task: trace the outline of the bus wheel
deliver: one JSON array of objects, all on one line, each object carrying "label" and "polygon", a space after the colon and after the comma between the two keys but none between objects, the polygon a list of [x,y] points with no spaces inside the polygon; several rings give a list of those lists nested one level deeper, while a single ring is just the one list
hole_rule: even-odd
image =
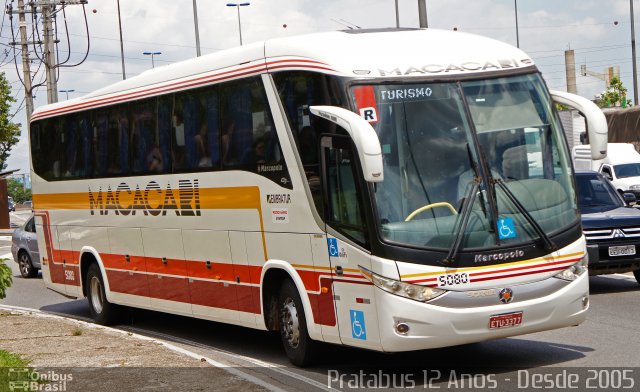
[{"label": "bus wheel", "polygon": [[118,319],[119,310],[120,310],[118,306],[107,301],[105,290],[104,281],[99,266],[95,263],[93,263],[88,270],[85,284],[90,313],[93,319],[97,324],[104,325],[110,325],[116,323]]},{"label": "bus wheel", "polygon": [[310,364],[314,353],[315,343],[309,336],[307,330],[306,318],[304,312],[302,303],[295,284],[290,280],[286,280],[281,287],[279,296],[280,332],[282,342],[286,353],[291,362],[297,366],[303,367]]},{"label": "bus wheel", "polygon": [[638,269],[633,272],[637,282],[640,284],[640,269]]}]

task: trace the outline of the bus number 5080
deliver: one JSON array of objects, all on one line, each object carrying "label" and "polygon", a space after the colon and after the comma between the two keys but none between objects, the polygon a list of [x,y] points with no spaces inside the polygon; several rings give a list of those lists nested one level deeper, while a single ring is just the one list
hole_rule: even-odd
[{"label": "bus number 5080", "polygon": [[456,285],[465,284],[469,283],[469,278],[467,273],[456,273],[443,275],[438,276],[438,285],[439,287]]}]

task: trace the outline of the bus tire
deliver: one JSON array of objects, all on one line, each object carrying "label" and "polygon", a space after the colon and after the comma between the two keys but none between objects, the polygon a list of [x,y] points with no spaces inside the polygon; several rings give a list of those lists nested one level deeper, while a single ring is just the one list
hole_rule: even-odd
[{"label": "bus tire", "polygon": [[287,279],[283,283],[280,290],[278,305],[280,328],[280,335],[287,356],[293,365],[304,367],[310,365],[316,350],[317,343],[310,338],[307,329],[306,318],[301,300],[296,286],[291,280]]},{"label": "bus tire", "polygon": [[104,281],[99,267],[97,263],[92,263],[88,269],[85,284],[90,313],[95,323],[102,325],[112,325],[118,322],[120,311],[119,306],[108,302],[106,297]]},{"label": "bus tire", "polygon": [[634,271],[633,272],[637,282],[640,284],[640,269],[638,269]]}]

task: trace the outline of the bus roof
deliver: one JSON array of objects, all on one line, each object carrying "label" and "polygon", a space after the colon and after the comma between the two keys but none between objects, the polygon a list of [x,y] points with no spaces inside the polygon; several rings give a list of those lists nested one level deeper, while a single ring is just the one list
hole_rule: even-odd
[{"label": "bus roof", "polygon": [[462,75],[511,70],[525,68],[536,69],[532,59],[521,50],[505,43],[485,37],[454,31],[431,29],[379,29],[337,31],[271,39],[221,51],[149,70],[129,79],[107,86],[81,97],[38,108],[33,115],[33,120],[65,113],[123,102],[216,83],[249,75],[282,70],[310,70],[349,77],[372,78],[427,77],[458,77]]}]

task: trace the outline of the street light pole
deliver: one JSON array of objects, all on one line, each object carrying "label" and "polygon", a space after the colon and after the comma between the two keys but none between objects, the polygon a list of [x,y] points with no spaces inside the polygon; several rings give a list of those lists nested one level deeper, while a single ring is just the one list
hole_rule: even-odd
[{"label": "street light pole", "polygon": [[66,90],[59,90],[59,92],[64,93],[66,93],[66,100],[70,99],[69,98],[69,93],[76,91],[73,89],[68,89]]},{"label": "street light pole", "polygon": [[630,0],[630,7],[631,29],[631,35],[632,57],[633,78],[634,98],[633,105],[636,106],[638,105],[638,84],[637,73],[636,50],[635,37],[634,14],[634,8],[633,6],[634,0]]},{"label": "street light pole", "polygon": [[198,23],[197,9],[197,5],[196,0],[193,0],[193,7],[194,19],[195,33],[196,43],[197,57],[201,57],[200,41]]},{"label": "street light pole", "polygon": [[249,1],[244,3],[227,3],[226,5],[230,7],[236,7],[237,9],[238,23],[239,31],[240,43],[241,47],[243,44],[242,39],[241,24],[240,11],[240,7],[244,6],[248,6],[250,5]]},{"label": "street light pole", "polygon": [[515,18],[516,36],[517,46],[519,49],[519,35],[518,20],[517,1],[518,0],[514,0]]},{"label": "street light pole", "polygon": [[422,28],[428,28],[427,12],[426,5],[426,0],[418,0],[419,22],[419,27]]},{"label": "street light pole", "polygon": [[398,0],[395,0],[395,8],[396,24],[396,28],[398,28],[400,27],[399,20],[399,15]]},{"label": "street light pole", "polygon": [[125,65],[124,57],[123,40],[122,27],[120,9],[120,0],[117,0],[117,4],[118,18],[119,26],[120,44],[121,54],[122,72],[123,80],[127,79],[126,78]]},{"label": "street light pole", "polygon": [[143,52],[144,55],[149,55],[151,56],[152,64],[152,68],[155,68],[154,60],[154,56],[162,54],[161,52]]}]

